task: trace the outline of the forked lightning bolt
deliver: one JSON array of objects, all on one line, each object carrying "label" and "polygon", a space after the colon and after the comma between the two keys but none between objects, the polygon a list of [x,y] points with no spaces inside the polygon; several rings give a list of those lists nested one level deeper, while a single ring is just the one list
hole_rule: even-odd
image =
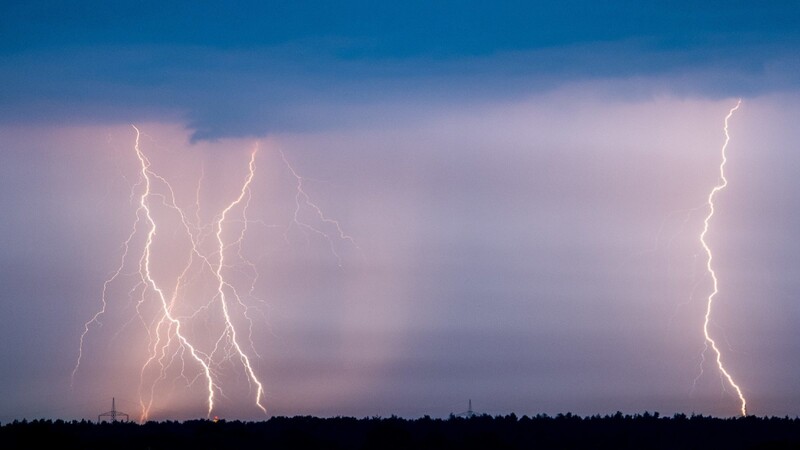
[{"label": "forked lightning bolt", "polygon": [[705,340],[704,356],[709,347],[713,350],[718,369],[723,377],[734,389],[740,401],[741,415],[747,416],[747,403],[741,389],[723,364],[721,352],[716,342],[711,336],[709,330],[713,303],[719,291],[718,280],[713,265],[713,256],[712,251],[706,240],[712,218],[715,212],[715,205],[714,201],[718,193],[728,185],[728,181],[725,175],[725,166],[727,162],[727,156],[726,152],[730,137],[728,129],[728,123],[733,114],[741,106],[741,98],[734,107],[730,109],[725,119],[724,126],[725,139],[721,151],[721,162],[719,168],[719,182],[710,192],[707,199],[707,203],[709,211],[704,221],[703,229],[700,235],[700,241],[707,255],[706,269],[713,282],[713,290],[707,298],[703,329]]},{"label": "forked lightning bolt", "polygon": [[[250,154],[247,173],[235,197],[208,223],[203,223],[200,216],[202,180],[206,175],[204,166],[194,193],[194,202],[188,215],[178,204],[173,186],[152,168],[150,160],[140,147],[142,133],[133,125],[136,134],[134,151],[138,165],[138,181],[132,186],[130,198],[136,209],[132,228],[122,246],[122,255],[116,268],[103,284],[100,309],[84,325],[72,378],[73,386],[83,358],[88,333],[108,311],[112,285],[131,275],[125,268],[133,265],[134,286],[127,291],[147,335],[147,357],[141,367],[139,389],[140,421],[149,419],[157,397],[157,388],[162,387],[170,375],[190,386],[202,381],[206,416],[211,417],[219,395],[224,396],[225,370],[233,366],[244,370],[255,407],[266,414],[264,385],[256,373],[251,355],[258,356],[252,337],[253,323],[248,314],[247,298],[252,298],[258,276],[256,266],[243,255],[242,249],[250,221],[247,216],[255,174],[258,145]],[[347,241],[358,249],[353,238],[344,233],[339,222],[326,216],[303,188],[303,181],[281,151],[280,158],[296,181],[295,210],[289,225],[317,234],[326,240],[340,266],[342,261],[334,248],[333,239]],[[165,241],[188,243],[189,251],[184,254],[180,272],[171,284],[166,285],[154,267],[154,250]],[[157,236],[166,213],[172,214],[172,223],[178,223],[178,231],[159,241]],[[230,280],[227,273],[238,267],[247,267],[250,279],[244,287]],[[318,225],[301,221],[299,216],[302,209],[309,209]],[[335,237],[326,233],[323,227],[334,227]],[[207,291],[202,288],[209,284],[214,286]],[[246,330],[235,324],[246,323]]]},{"label": "forked lightning bolt", "polygon": [[[221,304],[225,322],[225,331],[230,341],[247,372],[248,379],[257,386],[255,401],[256,405],[266,414],[266,409],[261,403],[264,393],[263,386],[255,374],[249,358],[242,348],[237,337],[236,329],[233,325],[226,296],[226,290],[232,293],[233,297],[241,304],[241,300],[233,287],[225,281],[222,271],[224,265],[225,243],[223,239],[223,225],[228,213],[242,202],[248,194],[250,185],[254,175],[256,150],[251,153],[248,175],[238,197],[223,210],[216,224],[216,236],[218,244],[218,264],[215,272],[218,283],[218,298]],[[247,220],[245,215],[244,222],[244,228],[240,235],[239,244],[246,230]]]},{"label": "forked lightning bolt", "polygon": [[[147,284],[157,295],[163,310],[163,316],[156,329],[157,338],[156,343],[160,343],[160,335],[159,330],[163,329],[162,324],[167,324],[167,341],[161,348],[161,353],[165,355],[173,336],[180,342],[181,351],[187,348],[193,359],[201,366],[207,382],[208,398],[208,416],[212,412],[214,404],[214,394],[215,386],[207,356],[202,356],[181,332],[181,322],[174,317],[171,312],[173,305],[168,304],[164,291],[155,281],[151,273],[151,257],[153,241],[156,234],[157,226],[150,209],[151,193],[151,174],[149,160],[143,155],[139,144],[141,133],[134,125],[136,132],[136,139],[135,150],[141,166],[141,176],[145,184],[145,188],[140,198],[137,214],[137,221],[140,213],[144,213],[149,228],[144,249],[144,253],[140,261],[140,272]],[[150,408],[145,406],[142,400],[142,421],[147,420]],[[152,359],[152,356],[145,364],[142,373]],[[144,291],[142,299],[144,301]]]},{"label": "forked lightning bolt", "polygon": [[347,241],[351,244],[358,250],[360,249],[353,238],[344,232],[339,222],[326,216],[320,207],[312,201],[310,196],[304,189],[303,184],[305,179],[297,173],[286,157],[282,150],[280,153],[282,160],[296,181],[295,207],[293,219],[291,223],[303,229],[321,236],[329,243],[331,253],[337,258],[338,267],[342,267],[342,259],[336,251],[333,238],[321,229],[301,220],[300,215],[301,210],[304,205],[312,211],[321,224],[331,226],[335,229],[339,239]]}]

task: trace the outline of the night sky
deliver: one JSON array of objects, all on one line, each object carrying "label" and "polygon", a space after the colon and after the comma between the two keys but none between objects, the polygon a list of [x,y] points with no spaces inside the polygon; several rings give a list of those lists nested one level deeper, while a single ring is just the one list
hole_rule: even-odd
[{"label": "night sky", "polygon": [[[799,148],[800,86],[800,7],[796,2],[692,1],[566,1],[552,2],[395,2],[249,1],[212,5],[202,2],[6,2],[0,6],[0,396],[0,422],[23,418],[96,418],[116,397],[118,409],[139,418],[150,304],[136,308],[136,256],[107,291],[107,310],[85,336],[81,365],[72,381],[85,323],[100,309],[104,282],[115,272],[133,225],[142,184],[133,125],[142,131],[141,147],[157,173],[172,184],[177,204],[209,224],[240,191],[251,152],[257,148],[244,241],[230,252],[254,264],[225,267],[231,279],[244,284],[253,327],[239,317],[239,327],[253,331],[246,350],[265,389],[266,416],[252,402],[253,386],[236,358],[219,362],[220,390],[214,413],[227,418],[261,419],[272,415],[439,416],[465,411],[470,398],[476,412],[529,414],[571,412],[583,415],[648,411],[738,415],[738,400],[704,349],[703,316],[712,285],[700,239],[709,191],[718,184],[725,114],[742,98],[741,107],[730,117],[726,189],[718,194],[708,236],[719,284],[710,329],[753,415],[800,416],[800,253]],[[189,359],[184,377],[170,375],[156,383],[152,419],[206,417],[204,387]],[[153,259],[159,282],[172,283],[185,253],[179,227],[159,196],[163,227]],[[315,232],[295,222],[299,178],[312,203],[338,222],[346,238],[307,207],[299,212],[298,222],[314,224]],[[214,324],[211,316],[185,327],[210,352]],[[200,275],[179,301],[194,305],[208,279]]]}]

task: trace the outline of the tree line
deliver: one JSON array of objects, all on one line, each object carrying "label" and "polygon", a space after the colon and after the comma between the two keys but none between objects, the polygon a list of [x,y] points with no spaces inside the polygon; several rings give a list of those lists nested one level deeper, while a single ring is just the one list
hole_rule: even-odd
[{"label": "tree line", "polygon": [[646,412],[633,415],[580,416],[568,413],[554,416],[542,415],[518,417],[514,414],[494,416],[482,415],[463,417],[406,419],[394,416],[362,418],[344,417],[320,418],[307,416],[277,417],[258,422],[221,420],[153,421],[145,423],[48,420],[19,420],[0,426],[0,449],[30,448],[97,449],[104,448],[129,449],[168,449],[185,448],[200,449],[255,448],[276,449],[533,449],[538,448],[589,449],[605,448],[624,449],[704,449],[715,448],[738,449],[800,449],[800,418],[757,417],[721,418],[682,414],[666,417]]}]

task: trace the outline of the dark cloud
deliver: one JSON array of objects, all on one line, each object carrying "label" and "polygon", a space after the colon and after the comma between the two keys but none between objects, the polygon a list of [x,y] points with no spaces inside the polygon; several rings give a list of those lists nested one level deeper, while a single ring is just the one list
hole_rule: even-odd
[{"label": "dark cloud", "polygon": [[573,1],[549,5],[508,2],[491,6],[454,3],[378,5],[368,2],[347,2],[333,6],[323,2],[278,3],[245,2],[226,8],[176,2],[165,5],[147,2],[132,5],[121,2],[38,2],[6,5],[0,28],[1,121],[8,122],[126,122],[168,118],[183,120],[193,132],[194,139],[264,135],[272,132],[324,129],[351,123],[371,123],[376,106],[391,104],[404,109],[435,108],[435,103],[468,104],[501,97],[512,98],[572,82],[614,79],[639,79],[638,88],[620,88],[628,95],[648,95],[655,91],[711,96],[751,95],[799,86],[795,54],[800,38],[795,26],[800,8],[779,2],[754,9],[741,2],[684,3],[680,5],[616,2],[604,3]]},{"label": "dark cloud", "polygon": [[663,2],[618,0],[600,3],[583,0],[532,3],[516,0],[490,3],[465,3],[453,0],[431,3],[417,0],[402,3],[355,0],[332,3],[317,0],[261,2],[252,0],[238,1],[224,6],[180,0],[166,4],[151,0],[139,2],[105,1],[60,2],[51,0],[5,4],[0,22],[0,50],[11,52],[35,48],[80,45],[175,45],[235,49],[267,47],[305,40],[326,40],[338,42],[336,53],[349,57],[388,58],[422,55],[459,56],[553,47],[583,43],[616,41],[642,37],[654,38],[662,47],[683,48],[703,46],[707,41],[721,37],[736,45],[754,41],[797,40],[797,23],[800,11],[793,2],[778,1],[756,7],[745,1]]},{"label": "dark cloud", "polygon": [[[715,97],[751,95],[799,86],[797,64],[785,48],[751,44],[737,49],[721,45],[688,50],[655,49],[645,41],[612,42],[447,60],[412,58],[376,61],[352,60],[309,54],[307,48],[296,45],[266,50],[225,51],[198,47],[80,47],[32,51],[6,57],[0,68],[0,81],[6,87],[0,97],[3,108],[0,119],[5,122],[126,122],[168,119],[185,121],[196,139],[244,136],[261,136],[274,132],[317,130],[356,124],[366,126],[395,112],[396,119],[416,110],[427,114],[443,105],[466,105],[519,97],[572,82],[617,79],[621,96],[650,96],[659,91]],[[375,117],[374,110],[383,109],[383,117]]]}]

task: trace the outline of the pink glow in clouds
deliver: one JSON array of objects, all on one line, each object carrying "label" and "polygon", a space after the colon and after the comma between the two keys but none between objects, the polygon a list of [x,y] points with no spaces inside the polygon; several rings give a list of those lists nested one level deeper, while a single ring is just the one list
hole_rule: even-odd
[{"label": "pink glow in clouds", "polygon": [[[717,176],[720,122],[732,102],[666,97],[621,100],[592,86],[573,86],[530,98],[448,109],[446,105],[386,121],[321,131],[276,134],[261,140],[248,215],[250,223],[241,253],[259,269],[252,293],[254,369],[264,383],[266,408],[275,415],[443,415],[461,410],[467,397],[489,413],[653,411],[736,414],[737,402],[709,369],[692,392],[702,346],[703,293],[709,288],[697,239],[703,214],[671,215],[673,211],[699,207]],[[68,388],[82,324],[98,308],[103,281],[116,264],[137,208],[129,199],[137,174],[131,127],[115,126],[3,128],[0,201],[7,212],[2,238],[8,318],[0,336],[21,368],[9,384],[31,389],[0,392],[4,405],[55,416],[91,417],[114,395],[121,410],[136,412],[141,361],[148,355],[146,329],[136,317],[129,285],[113,286],[103,324],[91,330],[74,390]],[[732,130],[727,171],[730,184],[720,199],[711,242],[723,284],[713,323],[754,414],[797,414],[797,353],[795,251],[793,201],[784,194],[793,187],[796,131],[789,121],[797,106],[786,98],[748,98]],[[176,124],[141,123],[143,150],[175,189],[176,202],[208,224],[240,189],[255,138],[188,144],[188,132]],[[282,150],[304,182],[306,192],[358,242],[334,239],[341,266],[325,238],[292,226],[297,184],[277,150]],[[205,416],[203,387],[171,376],[158,386],[152,419]],[[220,366],[226,386],[214,413],[222,417],[259,418],[245,373],[232,362]],[[154,263],[167,279],[175,275],[185,250],[174,222],[163,230],[173,248],[160,251]],[[231,267],[230,276],[239,283],[253,279],[247,269]],[[196,323],[190,331],[200,336],[209,324]],[[194,207],[201,176],[200,209]],[[310,222],[316,217],[307,210],[300,219]]]}]

